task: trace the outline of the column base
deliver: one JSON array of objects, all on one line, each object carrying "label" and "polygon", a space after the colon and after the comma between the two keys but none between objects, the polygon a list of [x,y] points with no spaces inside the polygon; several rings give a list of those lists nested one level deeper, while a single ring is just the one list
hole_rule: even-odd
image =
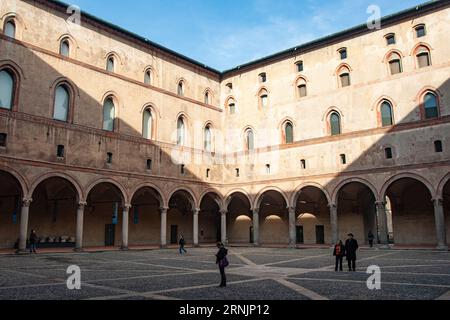
[{"label": "column base", "polygon": [[166,249],[169,247],[166,245],[160,245],[160,247],[159,245],[160,249]]},{"label": "column base", "polygon": [[193,248],[198,248],[201,246],[199,244],[195,244],[194,243]]},{"label": "column base", "polygon": [[84,251],[84,249],[82,248],[75,248],[73,251],[77,253],[80,253]]},{"label": "column base", "polygon": [[252,246],[255,247],[260,247],[260,244],[258,243],[253,243]]},{"label": "column base", "polygon": [[290,244],[289,243],[288,248],[293,249],[297,249],[297,245],[295,244]]},{"label": "column base", "polygon": [[129,251],[129,248],[127,247],[122,246],[120,249],[120,250],[125,251]]},{"label": "column base", "polygon": [[19,249],[15,251],[15,255],[16,254],[20,255],[31,254],[29,250],[25,249]]},{"label": "column base", "polygon": [[436,249],[442,251],[448,251],[449,249],[450,248],[446,245],[438,245]]},{"label": "column base", "polygon": [[387,244],[383,244],[385,245],[380,245],[379,249],[383,250],[387,250],[391,249],[391,246]]}]

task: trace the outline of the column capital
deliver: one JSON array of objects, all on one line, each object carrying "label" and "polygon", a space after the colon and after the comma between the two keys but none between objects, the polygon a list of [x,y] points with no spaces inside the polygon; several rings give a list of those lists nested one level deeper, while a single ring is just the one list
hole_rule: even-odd
[{"label": "column capital", "polygon": [[29,207],[31,204],[33,200],[32,198],[23,198],[22,202],[22,206],[27,207]]},{"label": "column capital", "polygon": [[443,201],[443,198],[441,197],[436,197],[432,199],[432,201],[433,203],[438,205],[442,205]]},{"label": "column capital", "polygon": [[375,201],[375,205],[378,206],[384,206],[388,203],[385,201]]},{"label": "column capital", "polygon": [[260,208],[259,207],[257,208],[252,208],[251,210],[253,214],[259,214]]},{"label": "column capital", "polygon": [[196,208],[192,210],[193,214],[195,215],[199,215],[200,211],[201,211],[200,208]]},{"label": "column capital", "polygon": [[78,204],[78,208],[81,208],[79,209],[86,207],[87,206],[87,202],[79,202]]},{"label": "column capital", "polygon": [[222,209],[219,211],[221,215],[227,215],[228,214],[228,210],[224,209]]},{"label": "column capital", "polygon": [[294,212],[295,214],[296,208],[296,207],[289,206],[286,208],[290,211],[288,212]]},{"label": "column capital", "polygon": [[336,203],[332,202],[330,203],[328,203],[328,207],[331,209],[332,208],[337,208],[337,207]]},{"label": "column capital", "polygon": [[159,210],[160,210],[162,214],[167,214],[167,211],[170,209],[167,207],[160,207]]},{"label": "column capital", "polygon": [[131,209],[132,205],[130,204],[124,204],[123,207],[123,209],[129,211],[127,210]]}]

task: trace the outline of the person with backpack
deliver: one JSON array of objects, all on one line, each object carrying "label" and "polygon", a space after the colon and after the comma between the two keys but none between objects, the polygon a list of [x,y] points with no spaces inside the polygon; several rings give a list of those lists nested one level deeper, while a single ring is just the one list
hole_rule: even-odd
[{"label": "person with backpack", "polygon": [[336,257],[335,272],[342,271],[343,271],[343,259],[345,255],[345,248],[342,241],[341,240],[335,245],[333,255]]},{"label": "person with backpack", "polygon": [[219,286],[220,288],[226,287],[226,278],[225,269],[229,264],[227,257],[228,251],[225,247],[223,243],[219,242],[216,246],[220,249],[216,255],[216,264],[218,264],[220,272],[221,278],[221,282]]},{"label": "person with backpack", "polygon": [[187,254],[187,252],[185,248],[185,241],[183,235],[181,235],[180,238],[179,243],[179,247],[180,245],[179,251],[182,256],[183,252],[186,254]]}]

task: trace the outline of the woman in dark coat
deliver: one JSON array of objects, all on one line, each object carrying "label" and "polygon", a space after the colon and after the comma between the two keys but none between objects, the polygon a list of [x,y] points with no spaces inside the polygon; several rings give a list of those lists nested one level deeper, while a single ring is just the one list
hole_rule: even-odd
[{"label": "woman in dark coat", "polygon": [[343,259],[345,255],[345,248],[342,241],[340,240],[335,246],[334,248],[333,255],[334,256],[336,257],[336,261],[335,270],[337,272],[339,267],[340,272],[341,271],[343,271]]},{"label": "woman in dark coat", "polygon": [[356,271],[356,253],[359,247],[358,243],[356,239],[354,239],[354,235],[350,233],[349,235],[348,233],[348,239],[346,240],[345,247],[345,254],[347,258],[349,269],[349,271]]},{"label": "woman in dark coat", "polygon": [[221,282],[219,287],[226,287],[226,278],[225,269],[228,265],[229,263],[227,258],[228,250],[224,247],[223,243],[218,243],[217,246],[219,249],[218,253],[216,255],[216,264],[218,264],[221,276]]}]

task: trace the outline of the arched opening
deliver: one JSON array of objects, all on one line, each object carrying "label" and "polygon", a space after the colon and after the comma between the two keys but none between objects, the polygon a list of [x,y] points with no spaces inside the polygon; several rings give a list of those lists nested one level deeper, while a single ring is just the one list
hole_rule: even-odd
[{"label": "arched opening", "polygon": [[260,244],[289,244],[289,215],[285,198],[277,191],[271,190],[264,193],[261,197],[259,209]]},{"label": "arched opening", "polygon": [[160,209],[162,205],[161,201],[161,197],[157,191],[150,187],[142,187],[134,193],[131,203],[131,208],[129,214],[129,245],[160,245],[161,225],[161,218]]},{"label": "arched opening", "polygon": [[69,116],[70,104],[70,92],[66,84],[61,84],[56,87],[54,95],[54,102],[53,119],[60,121],[64,121],[64,122],[68,121]]},{"label": "arched opening", "polygon": [[184,85],[183,81],[179,81],[177,88],[177,94],[180,96],[184,96]]},{"label": "arched opening", "polygon": [[284,128],[284,133],[283,131],[284,137],[284,141],[282,141],[286,144],[292,144],[294,141],[294,129],[292,123],[288,121],[288,122],[285,123]]},{"label": "arched opening", "polygon": [[33,228],[39,237],[38,248],[53,247],[75,247],[76,223],[78,199],[78,195],[76,189],[70,181],[60,177],[52,177],[41,182],[34,191],[32,197],[33,201],[30,207],[28,227],[28,236]]},{"label": "arched opening", "polygon": [[393,231],[392,240],[399,245],[405,244],[412,245],[429,245],[437,243],[434,215],[434,209],[432,201],[432,196],[426,185],[420,181],[413,178],[402,178],[392,183],[387,189],[385,196],[389,199],[390,207],[391,205]]},{"label": "arched opening", "polygon": [[423,97],[423,109],[424,118],[427,119],[433,119],[439,117],[439,108],[438,99],[435,93],[431,92],[427,92]]},{"label": "arched opening", "polygon": [[245,149],[246,151],[250,151],[254,150],[255,146],[254,142],[254,133],[252,129],[247,129],[245,132]]},{"label": "arched opening", "polygon": [[190,193],[181,189],[173,194],[169,201],[169,208],[167,216],[167,237],[168,243],[173,245],[178,243],[180,236],[183,236],[187,244],[193,244],[194,239],[193,236],[193,219],[194,201]]},{"label": "arched opening", "polygon": [[63,39],[60,43],[60,55],[61,55],[65,57],[69,57],[70,55],[70,44],[68,39]]},{"label": "arched opening", "polygon": [[442,197],[443,201],[444,214],[446,225],[446,227],[447,243],[450,244],[450,179],[445,185],[443,189]]},{"label": "arched opening", "polygon": [[148,108],[144,110],[143,117],[143,138],[151,140],[153,137],[153,118],[152,111]]},{"label": "arched opening", "polygon": [[111,55],[107,58],[106,69],[108,72],[114,72],[115,70],[115,61],[114,56]]},{"label": "arched opening", "polygon": [[251,205],[249,200],[247,196],[240,192],[236,192],[231,195],[228,199],[229,203],[227,208],[228,212],[227,219],[227,235],[229,243],[238,244],[249,244],[253,243],[253,229],[252,218]]},{"label": "arched opening", "polygon": [[15,80],[14,76],[10,71],[6,69],[2,69],[1,71],[0,69],[0,108],[2,108],[10,110],[13,108],[14,100]]},{"label": "arched opening", "polygon": [[261,89],[259,93],[259,105],[261,109],[266,109],[268,106],[268,91],[265,89]]},{"label": "arched opening", "polygon": [[5,22],[4,27],[4,35],[11,38],[15,38],[16,36],[16,24],[14,20],[15,19],[9,19]]},{"label": "arched opening", "polygon": [[147,69],[144,75],[144,84],[149,85],[153,84],[152,83],[152,73],[151,69]]},{"label": "arched opening", "polygon": [[353,233],[360,244],[368,244],[368,236],[370,231],[376,238],[376,243],[378,240],[377,236],[379,231],[376,204],[376,197],[370,188],[361,182],[350,182],[342,187],[339,191],[337,200],[338,230],[339,230],[338,239],[345,241],[348,233]]},{"label": "arched opening", "polygon": [[323,191],[320,188],[312,186],[308,186],[300,190],[296,205],[296,243],[309,245],[314,244],[323,244],[332,242],[331,235],[330,215],[327,198]]},{"label": "arched opening", "polygon": [[204,151],[207,152],[211,152],[212,150],[212,130],[211,125],[208,124],[205,128],[204,131]]},{"label": "arched opening", "polygon": [[87,205],[84,214],[84,225],[83,242],[85,247],[92,246],[120,246],[122,239],[121,227],[122,223],[122,212],[124,203],[124,199],[121,190],[115,184],[108,182],[101,182],[92,188],[89,193],[87,199]]},{"label": "arched opening", "polygon": [[185,146],[186,142],[186,129],[184,117],[180,116],[177,121],[177,145],[181,146]]},{"label": "arched opening", "polygon": [[389,55],[388,62],[391,76],[392,75],[398,74],[403,72],[402,63],[402,59],[399,53],[394,52]]},{"label": "arched opening", "polygon": [[392,126],[394,123],[393,116],[393,112],[392,105],[389,101],[385,100],[384,100],[381,105],[380,109],[381,119],[382,126],[385,127]]},{"label": "arched opening", "polygon": [[17,245],[19,237],[20,219],[23,195],[23,193],[20,182],[12,175],[5,171],[0,171],[0,225],[0,248],[12,248]]},{"label": "arched opening", "polygon": [[220,208],[218,203],[219,199],[218,195],[214,193],[207,193],[203,198],[200,204],[199,227],[199,244],[209,244],[216,243],[221,241],[221,217]]},{"label": "arched opening", "polygon": [[112,97],[108,97],[105,101],[104,103],[103,110],[103,130],[110,131],[114,131],[115,127],[115,105]]},{"label": "arched opening", "polygon": [[333,136],[342,134],[341,121],[341,117],[339,113],[335,111],[334,111],[330,114],[329,119],[330,134]]}]

